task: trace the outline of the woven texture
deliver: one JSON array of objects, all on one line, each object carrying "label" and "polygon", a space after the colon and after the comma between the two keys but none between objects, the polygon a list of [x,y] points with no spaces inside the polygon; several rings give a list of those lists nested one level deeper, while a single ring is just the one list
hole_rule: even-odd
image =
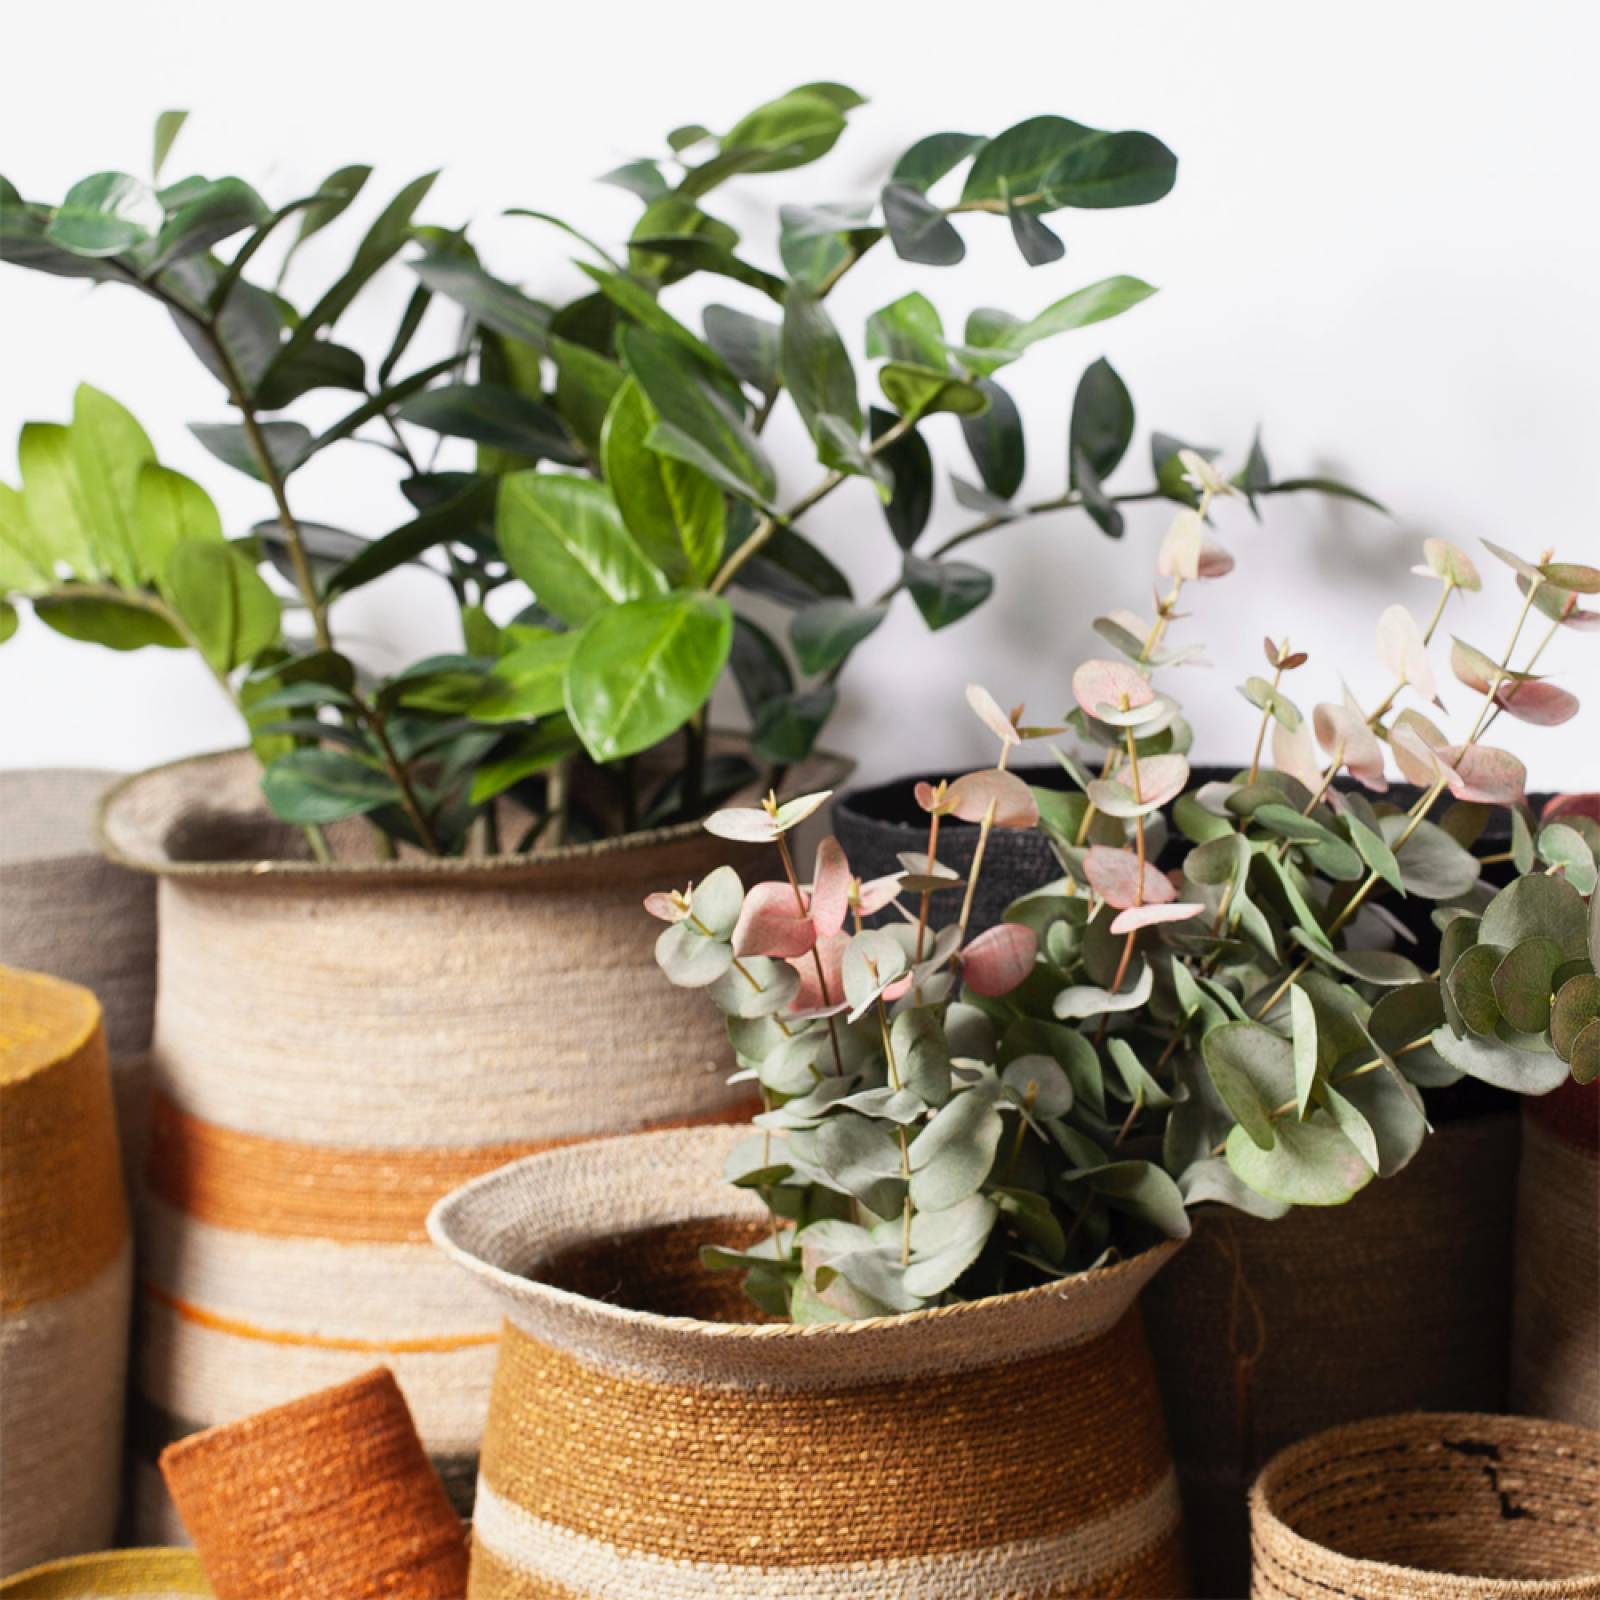
[{"label": "woven texture", "polygon": [[445,1251],[498,1293],[507,1316],[480,1470],[470,1594],[477,1600],[530,1596],[740,1596],[742,1600],[876,1600],[880,1597],[1182,1596],[1186,1594],[1175,1482],[1134,1299],[1174,1246],[1038,1291],[873,1322],[812,1328],[746,1321],[735,1280],[698,1266],[700,1243],[752,1237],[764,1214],[758,1202],[720,1182],[722,1159],[739,1129],[646,1134],[530,1158],[465,1186],[435,1208],[429,1229]]},{"label": "woven texture", "polygon": [[1465,1413],[1414,1414],[1351,1424],[1322,1433],[1279,1454],[1262,1473],[1250,1496],[1253,1555],[1251,1600],[1592,1600],[1600,1595],[1600,1433],[1533,1419]]},{"label": "woven texture", "polygon": [[299,1600],[316,1594],[353,1600],[457,1600],[464,1593],[467,1563],[465,1533],[427,1457],[393,1375],[381,1367],[345,1384],[180,1441],[162,1453],[161,1468],[218,1600]]},{"label": "woven texture", "polygon": [[1600,1429],[1600,1082],[1582,1086],[1569,1081],[1552,1094],[1524,1102],[1523,1145],[1518,1187],[1512,1381],[1513,1409]]},{"label": "woven texture", "polygon": [[130,1277],[128,1231],[104,1035],[97,1001],[86,989],[59,980],[0,967],[0,1574],[109,1543],[117,1513]]},{"label": "woven texture", "polygon": [[190,1597],[213,1595],[197,1558],[191,1550],[154,1548],[111,1551],[46,1563],[19,1574],[0,1585],[0,1596],[7,1600],[94,1600],[98,1597],[120,1596],[143,1600],[186,1600]]},{"label": "woven texture", "polygon": [[1517,1115],[1510,1111],[1444,1125],[1397,1176],[1372,1184],[1344,1207],[1299,1209],[1272,1223],[1209,1207],[1196,1214],[1195,1237],[1142,1299],[1182,1487],[1197,1594],[1237,1600],[1248,1582],[1247,1489],[1259,1468],[1282,1447],[1329,1426],[1420,1406],[1435,1410],[1500,1409],[1505,1400],[1509,1354],[1511,1227],[1517,1146]]},{"label": "woven texture", "polygon": [[342,858],[328,869],[302,859],[267,859],[304,844],[261,811],[256,765],[245,755],[185,762],[127,781],[108,798],[101,830],[111,853],[160,877],[161,975],[152,1059],[156,1090],[142,1227],[134,1526],[147,1541],[181,1537],[147,1463],[165,1442],[343,1380],[380,1360],[392,1366],[429,1448],[466,1509],[487,1401],[498,1315],[490,1296],[462,1282],[426,1243],[423,1221],[432,1202],[466,1180],[528,1152],[635,1127],[743,1116],[747,1091],[728,1088],[729,1048],[714,1007],[662,980],[652,957],[656,926],[640,907],[645,893],[702,878],[730,852],[696,825],[507,862],[362,859],[368,829],[333,834]]},{"label": "woven texture", "polygon": [[106,861],[93,841],[93,812],[115,774],[78,768],[0,772],[0,963],[56,976],[88,987],[101,1002],[124,1146],[124,1171],[131,1179],[140,1169],[148,1087],[146,1056],[152,1031],[156,956],[155,888],[149,877]]}]

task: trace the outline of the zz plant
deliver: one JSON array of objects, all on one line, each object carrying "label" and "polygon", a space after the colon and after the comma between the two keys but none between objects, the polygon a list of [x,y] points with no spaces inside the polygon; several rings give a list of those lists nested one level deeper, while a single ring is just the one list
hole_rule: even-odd
[{"label": "zz plant", "polygon": [[[1555,725],[1576,713],[1577,699],[1533,671],[1557,628],[1593,626],[1579,596],[1600,592],[1600,569],[1490,550],[1513,569],[1526,597],[1509,643],[1492,656],[1457,638],[1450,667],[1470,700],[1450,736],[1419,708],[1442,699],[1428,649],[1453,598],[1481,587],[1476,567],[1455,547],[1429,539],[1421,572],[1439,585],[1428,625],[1397,604],[1382,614],[1376,644],[1395,686],[1372,708],[1345,694],[1302,711],[1285,686],[1308,660],[1285,640],[1264,642],[1268,672],[1239,686],[1259,714],[1252,762],[1229,781],[1190,786],[1189,732],[1168,682],[1198,651],[1167,641],[1186,587],[1225,576],[1234,563],[1209,526],[1235,488],[1202,455],[1180,458],[1196,505],[1179,513],[1162,546],[1154,616],[1106,615],[1095,626],[1117,653],[1078,666],[1063,727],[1031,727],[976,686],[967,699],[999,742],[995,767],[916,791],[929,819],[927,844],[891,879],[859,882],[831,837],[820,844],[809,883],[800,879],[787,836],[826,796],[717,812],[705,824],[716,835],[774,845],[783,877],[746,888],[730,866],[645,904],[667,922],[656,955],[671,982],[702,989],[725,1013],[741,1077],[758,1085],[764,1108],[728,1161],[727,1178],[764,1196],[771,1232],[756,1244],[706,1247],[710,1266],[740,1270],[759,1305],[802,1322],[872,1316],[1025,1287],[1189,1230],[1188,1207],[1215,1200],[1270,1219],[1297,1205],[1335,1205],[1408,1164],[1429,1129],[1424,1095],[1467,1076],[1534,1094],[1600,1070],[1600,899],[1595,898],[1600,829],[1580,820],[1529,827],[1522,764],[1485,740],[1501,715]],[[1013,904],[1002,924],[968,941],[967,917],[992,829],[1033,827],[1049,835],[1063,876]],[[1068,730],[1097,753],[1092,762],[1057,749],[1070,789],[1029,789],[1007,766],[1020,743]],[[954,817],[980,827],[967,882],[938,861],[941,826]],[[1473,853],[1496,807],[1511,811],[1513,851]],[[1483,878],[1484,864],[1512,858],[1521,875],[1498,891]],[[1416,788],[1395,803],[1386,772],[1390,759]],[[1529,616],[1538,612],[1550,627],[1518,660]],[[1396,913],[1431,906],[1419,934]]]},{"label": "zz plant", "polygon": [[[290,301],[301,243],[339,221],[371,177],[367,166],[342,166],[313,192],[272,206],[240,177],[147,183],[122,172],[84,178],[55,206],[25,201],[0,179],[0,258],[32,270],[117,286],[154,300],[219,384],[232,418],[191,425],[212,455],[263,484],[269,513],[245,536],[226,541],[199,487],[157,465],[139,424],[107,397],[83,391],[71,425],[29,425],[21,445],[22,489],[0,501],[0,633],[14,630],[19,597],[53,628],[116,648],[195,644],[249,716],[272,808],[309,829],[364,813],[384,838],[435,853],[516,847],[695,817],[738,787],[806,756],[835,705],[837,674],[905,591],[931,629],[954,624],[990,595],[990,574],[954,552],[982,536],[1046,511],[1077,510],[1117,537],[1125,501],[1193,501],[1173,435],[1152,434],[1149,486],[1112,489],[1135,433],[1133,399],[1103,359],[1080,376],[1056,494],[1021,500],[1028,441],[1002,372],[1038,344],[1128,311],[1155,291],[1125,274],[1049,297],[1027,315],[980,308],[954,337],[920,287],[882,305],[848,344],[825,308],[833,288],[886,243],[909,273],[960,262],[964,228],[1003,218],[1027,263],[1050,267],[1065,250],[1048,217],[1159,201],[1175,182],[1176,157],[1149,133],[1097,131],[1057,116],[1035,116],[994,136],[936,132],[903,152],[877,198],[780,207],[768,267],[744,255],[735,229],[706,209],[723,184],[809,165],[834,147],[861,97],[840,84],[814,82],[758,107],[720,135],[693,124],[605,177],[640,199],[639,221],[615,251],[535,209],[509,214],[558,229],[580,250],[586,290],[563,305],[541,300],[487,270],[463,230],[418,222],[435,175],[407,183],[363,234],[346,270],[305,302]],[[450,583],[461,614],[462,647],[373,682],[341,644],[333,616],[340,598],[405,563],[423,560]],[[372,542],[309,519],[298,475],[329,449],[360,444],[390,451],[414,516]],[[851,477],[874,484],[887,526],[885,585],[862,599],[812,536],[814,508]],[[405,269],[415,285],[385,352],[373,359],[343,340],[348,313],[382,271]],[[953,414],[971,461],[951,490],[975,520],[932,546],[923,541],[937,497],[931,422]],[[760,438],[779,405],[793,405],[815,449],[816,476],[800,488],[782,486]],[[708,753],[706,707],[729,671],[751,716],[750,756]],[[1237,480],[1251,498],[1308,489],[1355,495],[1331,479],[1274,479],[1258,443]],[[696,333],[667,308],[680,284],[713,277],[738,304],[711,303]],[[407,361],[439,307],[456,313],[442,359]],[[516,841],[497,838],[495,798],[511,791],[533,817]],[[316,431],[293,414],[305,399],[346,393],[347,409]],[[752,597],[789,610],[786,645],[750,615]],[[439,470],[435,451],[445,438],[474,446],[472,470]],[[156,127],[157,174],[183,120],[167,112]],[[881,404],[863,404],[858,362],[874,362]],[[520,579],[533,595],[520,611],[501,591]]]}]

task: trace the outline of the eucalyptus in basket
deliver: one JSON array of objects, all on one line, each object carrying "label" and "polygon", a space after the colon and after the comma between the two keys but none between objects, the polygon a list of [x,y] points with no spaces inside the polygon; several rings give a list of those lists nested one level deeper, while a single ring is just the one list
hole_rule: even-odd
[{"label": "eucalyptus in basket", "polygon": [[[1592,625],[1577,596],[1600,591],[1600,570],[1490,550],[1514,569],[1526,597],[1509,642],[1494,656],[1456,639],[1451,670],[1472,699],[1454,736],[1401,697],[1440,702],[1429,646],[1453,597],[1481,587],[1474,564],[1445,541],[1428,539],[1421,573],[1440,587],[1426,628],[1398,603],[1382,615],[1376,644],[1396,683],[1380,704],[1365,709],[1348,692],[1303,714],[1285,684],[1308,660],[1285,641],[1264,644],[1269,673],[1239,686],[1260,714],[1252,763],[1233,780],[1189,788],[1188,729],[1164,681],[1198,652],[1166,640],[1186,586],[1223,577],[1234,563],[1208,525],[1234,487],[1200,454],[1181,458],[1197,504],[1179,513],[1161,548],[1155,617],[1115,613],[1096,625],[1120,654],[1078,666],[1065,725],[1100,753],[1097,774],[1057,749],[1077,792],[1034,791],[1005,769],[1020,742],[1065,730],[1030,727],[976,686],[967,699],[1000,743],[996,766],[917,793],[929,817],[928,844],[892,879],[858,882],[834,839],[823,840],[809,884],[801,881],[786,836],[825,796],[715,813],[705,825],[718,836],[773,842],[784,877],[746,889],[730,867],[645,904],[666,922],[657,961],[675,984],[703,987],[724,1013],[742,1074],[758,1083],[766,1108],[727,1166],[729,1181],[760,1191],[772,1212],[771,1236],[746,1249],[706,1248],[710,1266],[739,1269],[760,1306],[803,1322],[879,1315],[1026,1286],[1081,1270],[1152,1235],[1185,1236],[1190,1206],[1216,1200],[1270,1218],[1296,1205],[1335,1205],[1407,1165],[1429,1129],[1423,1092],[1469,1075],[1535,1094],[1594,1071],[1600,1036],[1600,914],[1592,910],[1600,832],[1560,823],[1529,834],[1522,763],[1484,740],[1502,714],[1551,725],[1576,713],[1576,698],[1533,672],[1558,627]],[[1015,902],[1001,925],[967,941],[968,910],[993,828],[1044,827],[1064,868],[1061,879]],[[1523,877],[1495,893],[1472,848],[1494,806],[1511,808]],[[980,824],[972,876],[963,883],[937,860],[941,820],[952,815]],[[1432,903],[1445,978],[1418,949],[1391,907],[1404,898]],[[1421,792],[1409,807],[1387,804],[1386,755]],[[1538,611],[1550,627],[1517,663],[1529,615]],[[901,919],[873,931],[861,919],[888,905]]]},{"label": "eucalyptus in basket", "polygon": [[[462,229],[418,223],[435,175],[406,184],[364,234],[346,270],[302,305],[287,299],[302,243],[338,221],[369,181],[370,167],[342,166],[313,192],[273,206],[240,177],[149,182],[115,171],[84,178],[55,206],[26,202],[0,179],[0,258],[37,271],[125,287],[156,301],[219,384],[235,419],[192,424],[202,445],[267,488],[271,515],[231,541],[199,486],[157,463],[142,428],[107,396],[81,390],[71,426],[31,423],[22,436],[22,492],[0,495],[0,639],[16,627],[18,597],[55,629],[119,649],[193,644],[248,717],[274,811],[309,828],[365,813],[387,840],[442,854],[586,837],[695,817],[745,783],[808,755],[836,701],[836,675],[903,590],[932,629],[954,624],[990,595],[990,574],[952,552],[976,538],[1043,512],[1077,509],[1116,537],[1125,500],[1192,500],[1172,435],[1153,433],[1148,487],[1111,489],[1135,432],[1129,389],[1103,359],[1082,371],[1055,494],[1021,500],[1028,448],[1019,409],[996,375],[1046,340],[1127,312],[1155,291],[1125,274],[1046,298],[1026,315],[980,308],[956,338],[920,289],[902,293],[868,317],[854,359],[824,306],[833,288],[886,240],[906,269],[953,266],[965,253],[956,219],[1004,218],[1026,262],[1048,267],[1065,251],[1046,216],[1153,203],[1173,186],[1177,158],[1149,133],[1097,131],[1057,116],[1032,117],[994,136],[936,132],[905,150],[877,198],[781,207],[759,248],[781,271],[748,260],[733,227],[704,208],[722,184],[809,165],[834,147],[861,97],[841,84],[813,82],[758,107],[719,136],[698,124],[673,130],[661,150],[606,175],[641,199],[643,214],[615,252],[536,209],[509,213],[561,229],[583,251],[584,293],[557,306],[487,272]],[[339,599],[404,563],[421,561],[450,583],[461,614],[462,646],[375,683],[359,671],[334,624]],[[413,517],[374,542],[309,519],[297,475],[332,447],[360,444],[390,451]],[[888,582],[865,601],[808,533],[811,511],[849,478],[871,480],[884,506]],[[952,475],[952,494],[976,519],[934,546],[919,548],[937,496],[926,423],[942,412],[957,417],[978,484]],[[341,341],[348,312],[409,247],[414,290],[381,358]],[[759,438],[778,405],[793,404],[817,454],[814,481],[786,490]],[[749,756],[707,753],[705,708],[729,671],[752,719]],[[699,335],[662,302],[696,273],[718,278],[738,304],[709,305]],[[1258,442],[1238,479],[1254,497],[1306,489],[1355,495],[1331,479],[1273,478]],[[533,818],[518,840],[497,839],[494,801],[512,790]],[[349,408],[315,431],[291,412],[345,391]],[[790,610],[785,647],[750,615],[752,597]],[[472,471],[437,469],[441,440],[474,445]],[[166,112],[156,127],[157,175],[184,119]],[[875,362],[882,405],[863,405],[856,364]],[[505,619],[518,580],[533,603]],[[442,358],[407,362],[430,339]]]}]

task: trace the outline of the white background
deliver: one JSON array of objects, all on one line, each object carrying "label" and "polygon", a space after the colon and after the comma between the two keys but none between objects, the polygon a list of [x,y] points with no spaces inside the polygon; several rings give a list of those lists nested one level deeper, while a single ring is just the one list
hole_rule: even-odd
[{"label": "white background", "polygon": [[[1308,497],[1274,499],[1261,529],[1240,510],[1222,523],[1239,570],[1201,592],[1175,639],[1208,639],[1218,670],[1181,676],[1201,760],[1238,761],[1253,737],[1252,713],[1230,686],[1260,667],[1260,635],[1288,633],[1313,659],[1291,688],[1304,702],[1337,695],[1341,674],[1369,707],[1388,686],[1372,650],[1376,616],[1392,599],[1429,609],[1432,589],[1406,573],[1424,534],[1600,560],[1600,226],[1595,205],[1597,9],[1587,0],[1508,6],[1483,0],[1211,0],[893,5],[837,0],[782,7],[720,0],[572,5],[277,0],[269,7],[86,0],[9,16],[0,144],[5,172],[29,198],[57,200],[75,178],[109,167],[145,172],[154,113],[173,105],[193,112],[165,176],[243,174],[279,204],[351,161],[377,164],[360,219],[418,171],[445,168],[422,218],[472,228],[491,268],[547,297],[579,290],[562,235],[497,214],[513,205],[553,210],[608,241],[625,236],[638,203],[591,179],[690,119],[723,128],[756,102],[810,78],[844,79],[872,100],[821,167],[734,182],[712,199],[763,263],[776,254],[766,206],[869,197],[906,144],[938,128],[990,133],[1040,111],[1159,134],[1181,157],[1176,193],[1149,209],[1057,214],[1068,257],[1047,269],[1024,268],[998,218],[965,218],[969,258],[956,270],[909,266],[882,248],[840,288],[833,307],[856,351],[865,314],[914,286],[930,294],[955,329],[975,304],[1031,313],[1076,286],[1116,271],[1144,276],[1162,292],[1123,319],[1041,345],[1010,373],[1030,430],[1029,496],[1062,487],[1066,407],[1083,366],[1105,353],[1133,388],[1141,432],[1113,488],[1143,487],[1150,426],[1223,447],[1236,465],[1259,421],[1277,473],[1336,472],[1386,500],[1394,519]],[[1138,506],[1120,546],[1074,515],[1006,530],[964,551],[997,573],[996,598],[966,622],[931,637],[906,601],[854,659],[830,738],[875,778],[975,758],[986,742],[959,702],[972,677],[1042,717],[1061,711],[1097,611],[1146,605],[1164,511]],[[237,533],[268,513],[264,490],[210,459],[185,432],[188,421],[224,419],[223,397],[150,302],[0,266],[0,475],[14,481],[14,435],[24,419],[64,420],[80,379],[108,390],[140,415],[165,461],[202,479]],[[232,715],[196,662],[156,650],[120,656],[63,640],[30,619],[0,654],[0,764],[145,764],[238,741]],[[456,645],[446,586],[415,571],[385,581],[335,613],[342,635],[375,667]],[[342,449],[294,480],[299,515],[378,535],[409,516],[380,452]],[[806,524],[867,593],[890,577],[896,554],[866,490],[849,485]],[[1496,727],[1533,767],[1535,787],[1600,787],[1599,708],[1561,730]],[[1450,619],[1473,642],[1498,651],[1515,607],[1509,574],[1481,559],[1490,590]],[[379,357],[411,283],[398,266],[339,336]],[[360,226],[349,218],[302,253],[287,290],[304,304],[341,268]],[[1600,687],[1600,636],[1564,633],[1545,660],[1573,688]],[[789,494],[813,481],[790,415],[769,429]],[[947,466],[972,476],[952,419],[930,430]],[[928,543],[967,520],[944,487]],[[1468,712],[1466,691],[1445,686],[1454,720]],[[694,322],[700,307],[679,293],[668,304]]]}]

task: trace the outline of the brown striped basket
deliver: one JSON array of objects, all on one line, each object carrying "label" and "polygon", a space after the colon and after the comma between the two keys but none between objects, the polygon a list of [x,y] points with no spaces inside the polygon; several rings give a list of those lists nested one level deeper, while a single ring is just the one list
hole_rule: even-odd
[{"label": "brown striped basket", "polygon": [[1365,1189],[1344,1207],[1297,1209],[1271,1222],[1210,1206],[1199,1210],[1189,1245],[1143,1296],[1143,1311],[1160,1381],[1182,1492],[1197,1595],[1239,1600],[1249,1572],[1248,1490],[1257,1472],[1276,1452],[1297,1440],[1337,1424],[1418,1407],[1441,1410],[1502,1409],[1508,1382],[1513,1201],[1519,1139],[1515,1109],[1443,1124],[1404,1170]]},{"label": "brown striped basket", "polygon": [[101,833],[113,858],[159,876],[160,977],[152,1061],[156,1091],[142,1224],[134,1419],[135,1531],[150,1543],[183,1538],[153,1463],[171,1440],[345,1380],[381,1361],[393,1370],[442,1475],[466,1510],[487,1403],[499,1314],[490,1295],[464,1283],[427,1243],[424,1218],[436,1198],[524,1153],[645,1125],[742,1117],[745,1105],[725,1081],[732,1060],[715,1008],[659,979],[644,894],[702,877],[727,856],[727,847],[694,824],[511,860],[374,860],[364,823],[332,828],[335,864],[307,861],[303,837],[263,812],[254,758],[239,754],[200,758],[129,779],[107,798]]},{"label": "brown striped basket", "polygon": [[193,1551],[179,1548],[120,1549],[41,1564],[0,1583],[0,1600],[96,1600],[100,1597],[127,1597],[131,1600],[188,1600],[194,1596],[209,1597],[213,1592]]},{"label": "brown striped basket", "polygon": [[381,1367],[346,1383],[180,1441],[163,1451],[160,1466],[218,1600],[295,1600],[318,1595],[353,1600],[460,1600],[467,1582],[466,1532],[424,1450],[393,1374]]},{"label": "brown striped basket", "polygon": [[118,1513],[131,1266],[128,1223],[100,1007],[90,991],[54,978],[0,967],[0,1574],[109,1544]]},{"label": "brown striped basket", "polygon": [[1524,1101],[1522,1125],[1523,1144],[1517,1203],[1512,1385],[1514,1409],[1600,1429],[1600,1082],[1582,1085],[1569,1080],[1553,1093]]},{"label": "brown striped basket", "polygon": [[1529,1418],[1466,1413],[1414,1413],[1342,1426],[1305,1440],[1276,1456],[1257,1480],[1250,1497],[1253,1555],[1250,1600],[1596,1600],[1600,1593],[1600,1432]]},{"label": "brown striped basket", "polygon": [[149,1091],[147,1064],[155,994],[156,936],[155,887],[150,877],[107,862],[93,844],[94,816],[100,797],[118,774],[82,769],[0,771],[0,963],[53,975],[89,987],[102,1007],[124,1149],[124,1173],[131,1178],[140,1170]]},{"label": "brown striped basket", "polygon": [[1187,1595],[1175,1479],[1134,1300],[1175,1245],[1038,1290],[877,1321],[807,1328],[748,1322],[737,1279],[700,1268],[698,1246],[763,1231],[761,1202],[720,1180],[723,1157],[740,1130],[705,1129],[640,1135],[528,1158],[459,1190],[436,1206],[428,1225],[440,1248],[495,1293],[506,1315],[474,1512],[472,1599],[735,1596],[742,1600],[884,1600],[892,1597],[1179,1597]]}]

